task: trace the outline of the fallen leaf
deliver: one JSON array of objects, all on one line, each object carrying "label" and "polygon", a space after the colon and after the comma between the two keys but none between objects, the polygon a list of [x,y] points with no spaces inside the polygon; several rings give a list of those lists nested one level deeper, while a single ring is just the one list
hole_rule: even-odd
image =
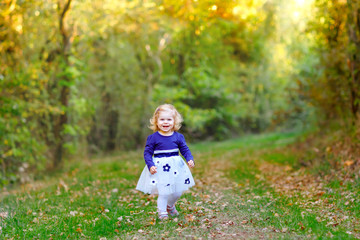
[{"label": "fallen leaf", "polygon": [[185,216],[185,219],[190,222],[193,222],[195,220],[195,216],[191,214],[189,214]]},{"label": "fallen leaf", "polygon": [[79,212],[75,211],[70,211],[70,215],[73,216],[74,216]]},{"label": "fallen leaf", "polygon": [[354,164],[354,161],[348,160],[344,162],[344,165],[348,167]]},{"label": "fallen leaf", "polygon": [[59,183],[58,187],[59,185],[59,188],[62,188],[66,191],[64,192],[68,192],[69,187],[68,189],[68,187],[62,179],[60,179]]}]

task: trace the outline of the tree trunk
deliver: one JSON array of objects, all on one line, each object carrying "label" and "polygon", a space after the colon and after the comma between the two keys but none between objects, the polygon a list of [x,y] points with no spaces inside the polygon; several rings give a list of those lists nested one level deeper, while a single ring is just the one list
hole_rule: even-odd
[{"label": "tree trunk", "polygon": [[350,55],[348,64],[350,69],[351,74],[351,78],[349,83],[350,89],[350,96],[351,112],[354,120],[353,122],[354,124],[358,116],[360,100],[360,6],[359,8],[360,0],[347,0],[348,6],[348,32],[349,40],[351,48],[349,52]]},{"label": "tree trunk", "polygon": [[[145,47],[147,55],[144,61],[139,54],[136,55],[142,70],[143,76],[146,81],[146,88],[144,92],[144,96],[142,105],[144,117],[142,119],[140,124],[143,126],[149,125],[149,121],[147,117],[151,117],[151,113],[155,110],[149,108],[153,92],[154,85],[160,81],[163,71],[163,67],[161,59],[161,54],[162,50],[166,47],[166,40],[167,42],[166,36],[162,36],[164,37],[159,40],[159,44],[157,49],[153,51],[149,47]],[[148,132],[147,128],[143,127],[139,132],[135,138],[136,139],[136,143],[139,147],[143,145],[144,138]]]},{"label": "tree trunk", "polygon": [[[63,156],[63,147],[65,140],[63,134],[64,127],[68,120],[68,116],[67,109],[70,93],[70,89],[68,85],[61,86],[60,101],[61,106],[65,108],[64,112],[61,114],[55,123],[54,130],[54,134],[56,143],[55,148],[53,163],[53,165],[55,168],[59,167],[62,162]],[[60,12],[59,21],[59,29],[62,37],[61,54],[62,59],[65,63],[63,69],[60,70],[63,71],[70,66],[69,61],[69,51],[71,46],[70,35],[65,28],[64,24],[66,13],[69,11],[71,2],[73,0],[67,0],[62,10],[59,2],[58,4],[58,8]],[[68,76],[64,75],[62,79],[67,82],[71,80]]]}]

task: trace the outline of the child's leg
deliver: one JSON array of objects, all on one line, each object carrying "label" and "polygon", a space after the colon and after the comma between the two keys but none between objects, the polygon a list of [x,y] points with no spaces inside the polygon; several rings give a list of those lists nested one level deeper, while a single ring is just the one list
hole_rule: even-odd
[{"label": "child's leg", "polygon": [[172,194],[171,194],[168,199],[167,204],[167,211],[171,216],[175,216],[179,215],[178,211],[176,209],[175,204],[178,199],[179,199],[182,194],[182,192],[176,192]]},{"label": "child's leg", "polygon": [[167,207],[168,199],[169,195],[159,195],[158,198],[157,202],[157,206],[159,214],[159,215],[163,214],[167,214]]},{"label": "child's leg", "polygon": [[167,205],[170,207],[172,207],[180,197],[182,194],[182,192],[176,192],[170,195],[169,196],[167,200]]}]

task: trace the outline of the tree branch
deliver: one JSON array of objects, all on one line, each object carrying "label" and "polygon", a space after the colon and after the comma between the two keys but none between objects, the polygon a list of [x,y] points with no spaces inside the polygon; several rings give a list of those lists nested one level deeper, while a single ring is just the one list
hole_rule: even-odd
[{"label": "tree branch", "polygon": [[[69,42],[70,37],[65,28],[64,20],[65,18],[66,13],[69,11],[71,2],[73,0],[67,0],[67,1],[60,15],[59,20],[59,27],[63,40],[63,50],[64,54],[66,54],[68,50]],[[60,3],[58,3],[58,6],[60,10]]]}]

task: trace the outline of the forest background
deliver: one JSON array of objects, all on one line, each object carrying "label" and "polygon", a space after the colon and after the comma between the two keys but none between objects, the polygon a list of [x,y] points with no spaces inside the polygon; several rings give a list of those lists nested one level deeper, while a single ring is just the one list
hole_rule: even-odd
[{"label": "forest background", "polygon": [[249,133],[257,133],[267,131],[303,131],[321,125],[323,130],[334,128],[334,122],[345,135],[356,136],[359,123],[360,83],[360,0],[354,0],[235,0],[213,0],[209,1],[193,0],[49,0],[43,1],[27,0],[3,0],[0,7],[0,186],[27,181],[21,173],[27,171],[32,179],[47,170],[61,168],[65,160],[75,156],[79,159],[116,150],[127,150],[143,147],[146,136],[151,132],[146,126],[156,106],[163,103],[173,103],[185,119],[181,130],[190,142],[205,140],[220,140]]}]

